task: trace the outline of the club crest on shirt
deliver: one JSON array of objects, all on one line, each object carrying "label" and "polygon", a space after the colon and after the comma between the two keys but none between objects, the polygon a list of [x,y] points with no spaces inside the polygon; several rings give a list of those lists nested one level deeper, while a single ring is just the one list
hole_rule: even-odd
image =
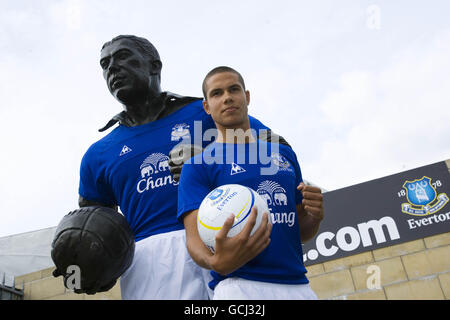
[{"label": "club crest on shirt", "polygon": [[294,171],[291,165],[287,159],[282,155],[278,153],[272,153],[271,155],[272,163],[278,167],[280,171]]},{"label": "club crest on shirt", "polygon": [[184,123],[182,124],[177,124],[172,128],[171,135],[171,141],[178,141],[183,138],[190,138],[189,125],[188,125]]}]

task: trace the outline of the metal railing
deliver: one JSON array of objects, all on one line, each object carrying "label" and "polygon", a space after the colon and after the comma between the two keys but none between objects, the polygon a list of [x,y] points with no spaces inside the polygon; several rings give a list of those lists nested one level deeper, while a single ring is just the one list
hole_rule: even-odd
[{"label": "metal railing", "polygon": [[12,277],[12,282],[11,279],[6,279],[6,274],[1,272],[0,273],[0,300],[23,300],[24,298],[24,285],[22,282],[22,289],[20,289],[16,288],[15,283],[15,279],[16,278]]}]

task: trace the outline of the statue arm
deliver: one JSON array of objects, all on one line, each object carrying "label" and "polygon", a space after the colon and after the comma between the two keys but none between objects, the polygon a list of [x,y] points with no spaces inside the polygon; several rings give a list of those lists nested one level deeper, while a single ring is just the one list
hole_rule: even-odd
[{"label": "statue arm", "polygon": [[281,136],[275,133],[271,130],[270,129],[268,130],[263,130],[261,134],[257,138],[263,141],[277,143],[285,145],[291,148],[291,147],[287,141]]},{"label": "statue arm", "polygon": [[89,200],[84,198],[80,195],[79,194],[78,203],[79,207],[97,206],[108,207],[113,209],[117,211],[118,210],[118,206],[116,205],[108,205],[98,202]]}]

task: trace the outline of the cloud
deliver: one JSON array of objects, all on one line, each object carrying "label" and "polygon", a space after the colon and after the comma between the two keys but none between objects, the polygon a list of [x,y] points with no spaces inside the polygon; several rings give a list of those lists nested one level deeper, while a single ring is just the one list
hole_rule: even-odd
[{"label": "cloud", "polygon": [[385,68],[378,70],[356,70],[343,73],[339,79],[338,89],[329,92],[320,104],[330,136],[321,144],[319,161],[312,169],[317,175],[321,168],[329,168],[325,177],[322,173],[322,184],[330,189],[338,188],[365,181],[450,158],[450,146],[448,142],[450,137],[450,79],[448,75],[450,71],[450,30],[443,30],[431,38],[420,38],[396,54]]},{"label": "cloud", "polygon": [[0,88],[2,102],[0,107],[2,147],[2,160],[0,168],[0,211],[5,212],[0,229],[0,236],[56,225],[63,214],[76,207],[79,165],[82,156],[90,144],[102,137],[96,130],[122,108],[106,89],[98,62],[101,44],[119,34],[135,34],[149,38],[157,47],[163,59],[162,88],[184,95],[201,95],[201,82],[207,71],[218,65],[227,64],[241,71],[252,94],[250,113],[286,138],[297,153],[305,178],[328,189],[332,189],[397,172],[405,168],[441,160],[448,156],[448,109],[449,39],[448,32],[433,33],[436,29],[449,24],[444,9],[427,5],[383,4],[381,29],[375,32],[366,26],[367,6],[363,4],[344,5],[329,1],[314,4],[310,2],[288,1],[283,5],[267,1],[232,1],[232,5],[222,6],[210,1],[179,2],[56,0],[51,1],[3,2],[0,12],[0,68],[4,76]]},{"label": "cloud", "polygon": [[340,89],[329,93],[324,100],[320,107],[329,122],[334,125],[352,125],[366,121],[368,116],[375,108],[376,103],[375,96],[376,98],[374,78],[370,73],[361,71],[346,72],[341,76],[339,81]]}]

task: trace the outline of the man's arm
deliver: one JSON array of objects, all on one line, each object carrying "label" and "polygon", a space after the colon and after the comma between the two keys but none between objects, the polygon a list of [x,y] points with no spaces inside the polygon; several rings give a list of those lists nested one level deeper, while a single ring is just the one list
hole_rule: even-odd
[{"label": "man's arm", "polygon": [[85,199],[80,195],[79,194],[78,204],[81,209],[81,207],[94,206],[99,206],[108,207],[113,209],[117,211],[118,209],[119,208],[115,205],[108,205],[101,203]]},{"label": "man's arm", "polygon": [[184,222],[186,234],[187,249],[193,260],[199,265],[204,268],[213,270],[223,275],[229,274],[242,266],[255,257],[269,245],[272,226],[268,219],[268,213],[265,213],[260,226],[254,234],[250,236],[251,231],[256,223],[257,209],[253,207],[248,222],[242,231],[234,237],[228,237],[227,235],[234,222],[234,216],[232,215],[226,220],[223,226],[216,236],[216,242],[214,255],[204,244],[199,235],[197,225],[197,217],[198,209],[187,213],[184,217]]},{"label": "man's arm", "polygon": [[306,186],[302,181],[297,188],[299,190],[302,192],[303,198],[302,203],[297,205],[297,210],[299,225],[300,233],[302,242],[305,243],[311,239],[317,234],[320,224],[323,219],[324,215],[323,202],[323,196],[320,188],[315,187],[311,186]]}]

